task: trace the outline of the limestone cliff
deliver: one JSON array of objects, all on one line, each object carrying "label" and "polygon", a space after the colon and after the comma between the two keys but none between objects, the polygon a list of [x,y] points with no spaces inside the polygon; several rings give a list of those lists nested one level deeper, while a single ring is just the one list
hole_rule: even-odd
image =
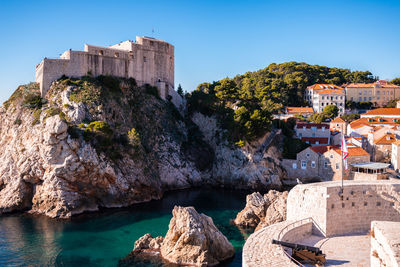
[{"label": "limestone cliff", "polygon": [[[64,218],[87,211],[95,211],[102,207],[120,207],[161,197],[164,191],[205,185],[218,186],[229,186],[237,188],[256,188],[279,187],[282,173],[279,163],[272,157],[263,155],[255,160],[256,153],[245,149],[233,148],[227,144],[214,119],[197,114],[192,120],[181,115],[172,104],[159,98],[156,88],[150,86],[138,87],[133,79],[118,79],[104,76],[96,78],[86,77],[79,79],[63,78],[53,84],[44,99],[40,98],[39,90],[35,84],[20,86],[0,110],[0,213],[25,210],[50,216]],[[203,126],[206,120],[210,120],[208,127]]]}]

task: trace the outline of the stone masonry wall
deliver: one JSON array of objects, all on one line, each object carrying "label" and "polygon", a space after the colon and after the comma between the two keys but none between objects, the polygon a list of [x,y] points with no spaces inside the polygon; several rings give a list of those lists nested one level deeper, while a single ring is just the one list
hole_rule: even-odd
[{"label": "stone masonry wall", "polygon": [[344,181],[344,188],[343,199],[339,196],[340,190],[340,181],[298,185],[289,192],[287,207],[287,219],[290,220],[312,217],[320,231],[325,236],[332,236],[350,233],[356,233],[367,232],[370,228],[371,221],[376,220],[400,221],[400,182],[394,181],[380,180],[382,181]]},{"label": "stone masonry wall", "polygon": [[380,221],[373,221],[371,224],[371,254],[370,259],[371,267],[398,267],[400,264],[400,223],[396,222]]}]

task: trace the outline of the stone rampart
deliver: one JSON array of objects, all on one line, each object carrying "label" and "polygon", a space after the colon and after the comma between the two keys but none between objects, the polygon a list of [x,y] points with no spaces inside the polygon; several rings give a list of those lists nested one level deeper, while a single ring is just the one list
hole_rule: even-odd
[{"label": "stone rampart", "polygon": [[182,98],[174,91],[174,46],[166,42],[146,37],[137,37],[136,42],[128,41],[109,47],[105,47],[85,45],[85,51],[75,51],[69,50],[63,53],[59,59],[51,59],[45,58],[36,68],[35,81],[39,83],[42,96],[45,96],[52,82],[60,78],[64,75],[70,77],[79,78],[89,74],[94,76],[107,75],[124,78],[134,78],[138,85],[148,84],[158,87],[161,98],[166,99],[170,99],[178,108],[182,103]]},{"label": "stone rampart", "polygon": [[398,267],[400,264],[400,223],[396,222],[380,221],[373,221],[371,224],[371,254],[370,259],[371,267],[385,267],[383,266]]},{"label": "stone rampart", "polygon": [[281,246],[272,244],[272,239],[289,242],[297,242],[312,234],[312,220],[302,220],[300,221],[292,220],[290,221],[286,221],[266,227],[250,235],[243,248],[243,252],[242,267],[257,267],[261,266],[266,267],[270,266],[279,267],[292,267],[299,266],[290,259]]},{"label": "stone rampart", "polygon": [[318,231],[325,236],[332,236],[350,233],[364,233],[369,231],[370,227],[371,221],[375,220],[400,221],[400,182],[394,181],[383,180],[379,181],[344,181],[344,186],[343,197],[340,196],[341,188],[341,182],[337,181],[309,184],[296,185],[289,193],[287,204],[287,220],[297,220],[305,218],[312,217],[319,229],[314,228],[313,231]]}]

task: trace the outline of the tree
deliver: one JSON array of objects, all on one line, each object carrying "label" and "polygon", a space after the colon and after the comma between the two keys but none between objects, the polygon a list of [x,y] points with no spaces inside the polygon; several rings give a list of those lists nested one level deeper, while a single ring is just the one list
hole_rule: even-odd
[{"label": "tree", "polygon": [[177,93],[182,96],[184,95],[183,90],[181,84],[179,84],[177,89]]},{"label": "tree", "polygon": [[344,115],[343,115],[340,117],[348,123],[352,123],[351,122],[360,118],[360,115],[358,114],[346,114]]},{"label": "tree", "polygon": [[338,116],[338,112],[339,110],[337,106],[335,105],[328,105],[324,108],[323,112],[327,117],[332,119],[333,118],[337,117]]},{"label": "tree", "polygon": [[396,78],[392,80],[391,81],[390,83],[397,85],[399,85],[400,87],[400,78]]},{"label": "tree", "polygon": [[308,121],[316,123],[321,123],[327,119],[327,117],[325,113],[323,112],[319,113],[315,113],[308,118]]}]

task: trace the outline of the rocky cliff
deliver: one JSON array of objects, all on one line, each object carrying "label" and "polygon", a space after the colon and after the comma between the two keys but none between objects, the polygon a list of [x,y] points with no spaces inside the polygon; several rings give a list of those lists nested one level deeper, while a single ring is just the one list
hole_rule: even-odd
[{"label": "rocky cliff", "polygon": [[66,77],[54,83],[43,100],[35,84],[20,86],[0,110],[0,213],[25,210],[53,217],[67,217],[87,211],[93,211],[103,207],[119,207],[162,197],[163,191],[206,185],[242,188],[279,187],[282,171],[277,160],[265,154],[254,160],[256,152],[233,147],[225,141],[215,119],[198,114],[191,118],[186,118],[170,103],[162,100],[158,97],[156,88],[148,86],[138,87],[132,79],[128,80],[109,77],[70,79]]}]

